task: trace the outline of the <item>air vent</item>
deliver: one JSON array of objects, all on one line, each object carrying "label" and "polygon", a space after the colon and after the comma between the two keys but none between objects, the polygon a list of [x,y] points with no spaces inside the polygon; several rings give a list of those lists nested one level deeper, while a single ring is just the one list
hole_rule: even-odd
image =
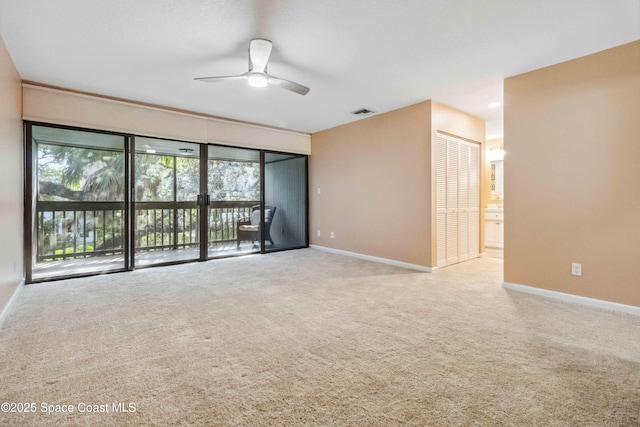
[{"label": "air vent", "polygon": [[351,112],[351,114],[362,116],[365,115],[373,114],[374,112],[374,111],[364,108],[363,108]]}]

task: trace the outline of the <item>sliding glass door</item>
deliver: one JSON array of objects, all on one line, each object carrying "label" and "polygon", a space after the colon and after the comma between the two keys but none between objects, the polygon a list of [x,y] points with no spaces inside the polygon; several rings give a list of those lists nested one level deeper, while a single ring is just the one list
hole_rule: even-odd
[{"label": "sliding glass door", "polygon": [[25,251],[27,283],[92,274],[131,270],[136,268],[303,247],[308,246],[307,156],[129,135],[26,122],[25,130]]},{"label": "sliding glass door", "polygon": [[134,182],[135,208],[133,238],[134,266],[138,267],[159,264],[165,264],[179,261],[196,260],[200,258],[200,209],[198,203],[200,192],[200,144],[177,141],[140,137],[136,137],[135,142]]},{"label": "sliding glass door", "polygon": [[25,244],[27,256],[27,281],[65,277],[91,273],[123,270],[128,267],[126,244],[128,222],[126,205],[127,185],[126,174],[127,160],[126,153],[127,137],[114,134],[35,125],[27,128],[26,167],[28,179],[27,186],[28,203],[25,210],[28,217]]},{"label": "sliding glass door", "polygon": [[260,252],[260,175],[261,171],[260,162],[260,151],[256,150],[214,145],[208,145],[207,175],[209,203],[208,213],[208,258],[240,254]]}]

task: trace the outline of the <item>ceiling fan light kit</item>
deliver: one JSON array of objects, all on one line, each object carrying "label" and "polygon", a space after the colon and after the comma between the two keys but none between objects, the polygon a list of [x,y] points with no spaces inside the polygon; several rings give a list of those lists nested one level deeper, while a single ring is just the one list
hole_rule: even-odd
[{"label": "ceiling fan light kit", "polygon": [[268,78],[266,75],[258,73],[249,73],[248,76],[248,84],[253,87],[260,88],[266,87],[268,83]]},{"label": "ceiling fan light kit", "polygon": [[275,86],[297,93],[301,95],[305,95],[309,92],[309,88],[300,84],[273,76],[267,73],[267,66],[272,50],[272,42],[265,39],[253,39],[250,44],[249,49],[249,71],[243,74],[234,76],[201,77],[194,80],[196,80],[210,83],[243,79],[247,79],[250,86],[260,88],[265,87],[269,84]]}]

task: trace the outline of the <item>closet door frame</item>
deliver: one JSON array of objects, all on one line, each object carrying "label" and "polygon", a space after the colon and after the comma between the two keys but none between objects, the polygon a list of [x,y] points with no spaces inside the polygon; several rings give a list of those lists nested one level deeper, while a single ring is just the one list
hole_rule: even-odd
[{"label": "closet door frame", "polygon": [[[464,261],[479,256],[480,240],[480,196],[481,144],[444,133],[437,132],[434,153],[435,202],[436,224],[434,237],[437,241],[433,246],[436,251],[436,267],[442,267]],[[460,204],[460,196],[466,200]],[[464,230],[461,234],[461,226]]]}]

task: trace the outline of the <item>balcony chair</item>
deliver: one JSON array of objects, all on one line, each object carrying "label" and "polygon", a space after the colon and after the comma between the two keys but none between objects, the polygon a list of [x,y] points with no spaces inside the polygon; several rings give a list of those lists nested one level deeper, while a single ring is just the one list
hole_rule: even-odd
[{"label": "balcony chair", "polygon": [[[260,241],[260,205],[252,206],[252,212],[251,217],[240,218],[237,223],[237,247],[239,250],[241,241],[252,241],[250,242]],[[268,205],[265,205],[265,241],[269,241],[273,245],[274,243],[270,235],[270,229],[272,221],[276,211],[276,207]]]}]

